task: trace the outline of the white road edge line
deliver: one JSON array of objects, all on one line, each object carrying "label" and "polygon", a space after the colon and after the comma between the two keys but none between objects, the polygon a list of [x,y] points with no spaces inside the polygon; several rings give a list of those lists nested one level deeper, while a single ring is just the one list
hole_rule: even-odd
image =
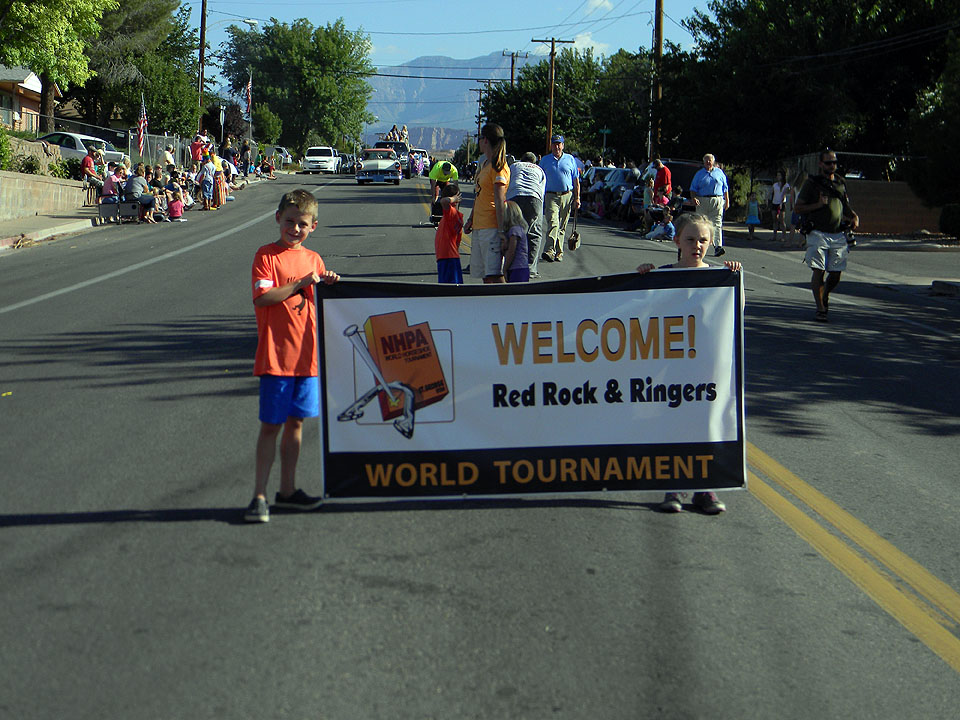
[{"label": "white road edge line", "polygon": [[[276,210],[271,211],[230,229],[194,244],[118,270],[54,291],[17,303],[0,308],[0,314],[10,312],[50,299],[82,289],[149,266],[194,250],[245,229],[275,215]],[[331,184],[332,180],[320,186],[321,187]]]},{"label": "white road edge line", "polygon": [[171,251],[155,257],[111,272],[82,282],[17,303],[0,308],[0,314],[10,312],[109,280],[194,250],[245,229],[275,215],[275,209],[267,213],[259,216],[240,225],[186,247]]}]

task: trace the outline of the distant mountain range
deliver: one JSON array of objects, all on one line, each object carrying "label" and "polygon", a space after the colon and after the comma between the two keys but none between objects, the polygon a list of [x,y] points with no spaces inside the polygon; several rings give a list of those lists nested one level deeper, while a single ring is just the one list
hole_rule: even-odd
[{"label": "distant mountain range", "polygon": [[[465,136],[476,132],[477,94],[470,90],[482,87],[478,80],[510,78],[511,57],[493,53],[489,55],[468,59],[458,59],[442,56],[422,56],[396,67],[377,68],[381,74],[368,80],[375,91],[366,109],[379,119],[368,127],[363,140],[370,145],[377,139],[377,133],[387,132],[395,123],[399,127],[407,125],[412,146],[432,150],[454,150],[459,147]],[[515,72],[531,61],[538,62],[539,58],[517,58]],[[434,78],[451,78],[442,81]]]}]

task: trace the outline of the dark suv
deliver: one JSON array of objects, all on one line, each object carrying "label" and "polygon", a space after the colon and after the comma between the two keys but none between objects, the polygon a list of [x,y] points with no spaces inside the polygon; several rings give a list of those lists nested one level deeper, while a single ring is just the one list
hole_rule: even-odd
[{"label": "dark suv", "polygon": [[403,174],[406,179],[410,179],[411,175],[409,161],[409,148],[407,143],[400,141],[380,140],[374,144],[374,148],[389,148],[394,150],[400,163]]}]

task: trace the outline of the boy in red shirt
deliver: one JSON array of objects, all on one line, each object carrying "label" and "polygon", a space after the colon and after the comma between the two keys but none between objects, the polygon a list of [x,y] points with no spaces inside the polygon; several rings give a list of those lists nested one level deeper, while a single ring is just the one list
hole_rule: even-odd
[{"label": "boy in red shirt", "polygon": [[463,215],[459,210],[461,196],[457,182],[450,181],[442,188],[440,202],[442,209],[442,218],[439,223],[435,237],[435,252],[437,261],[438,283],[455,284],[463,284],[463,280],[459,249],[462,240],[463,220]]},{"label": "boy in red shirt", "polygon": [[310,496],[295,487],[295,474],[302,438],[303,419],[319,415],[319,396],[315,300],[314,285],[321,281],[332,285],[340,276],[326,269],[320,254],[303,247],[303,243],[316,227],[318,204],[312,193],[298,189],[285,194],[280,201],[276,215],[280,230],[280,239],[258,249],[252,267],[253,300],[259,337],[253,374],[260,376],[260,430],[256,450],[255,494],[244,515],[247,522],[268,522],[269,516],[266,489],[276,450],[276,439],[282,433],[280,444],[281,464],[280,490],[275,497],[275,506],[295,510],[311,510],[319,506],[323,499]]}]

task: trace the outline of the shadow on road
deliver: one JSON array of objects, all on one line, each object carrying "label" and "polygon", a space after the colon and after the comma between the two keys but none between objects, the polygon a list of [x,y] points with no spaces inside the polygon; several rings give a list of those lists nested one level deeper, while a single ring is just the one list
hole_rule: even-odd
[{"label": "shadow on road", "polygon": [[[98,330],[45,334],[5,339],[5,359],[0,365],[0,371],[21,368],[17,376],[37,370],[37,376],[26,378],[25,382],[54,383],[68,381],[95,388],[155,385],[177,386],[175,391],[156,396],[152,399],[166,401],[209,395],[249,395],[249,386],[237,387],[236,376],[250,377],[257,343],[255,324],[251,315],[236,316],[198,316],[159,323],[127,324]],[[207,389],[213,379],[230,381],[211,390],[197,388],[202,383]],[[69,374],[56,372],[59,367],[70,368]]]},{"label": "shadow on road", "polygon": [[[134,523],[219,522],[231,525],[249,525],[243,519],[243,509],[237,506],[225,508],[205,508],[141,510],[129,509],[60,513],[37,513],[0,515],[0,529],[16,527]],[[457,510],[494,510],[528,508],[586,507],[656,511],[658,502],[636,502],[582,498],[558,499],[526,499],[506,498],[502,500],[480,500],[462,499],[419,501],[353,503],[349,502],[329,503],[308,514],[345,513],[446,511]],[[304,514],[271,507],[271,515]]]},{"label": "shadow on road", "polygon": [[[830,309],[830,323],[815,323],[813,298],[792,304],[751,299],[747,302],[745,331],[747,414],[771,421],[771,431],[791,436],[823,436],[823,428],[810,417],[809,408],[820,407],[824,413],[842,411],[841,403],[855,404],[877,414],[892,415],[919,433],[942,437],[960,435],[960,418],[957,413],[958,393],[955,377],[960,360],[960,351],[953,339],[920,327],[930,322],[931,308],[903,302],[903,294],[882,290],[871,284],[842,281]],[[870,297],[870,307],[840,303],[842,297]]]},{"label": "shadow on road", "polygon": [[208,508],[186,509],[95,511],[68,513],[41,513],[14,515],[0,515],[0,528],[17,527],[67,525],[108,524],[140,522],[160,523],[169,522],[182,522],[213,521],[236,525],[244,524],[242,517],[242,509],[233,508]]}]

